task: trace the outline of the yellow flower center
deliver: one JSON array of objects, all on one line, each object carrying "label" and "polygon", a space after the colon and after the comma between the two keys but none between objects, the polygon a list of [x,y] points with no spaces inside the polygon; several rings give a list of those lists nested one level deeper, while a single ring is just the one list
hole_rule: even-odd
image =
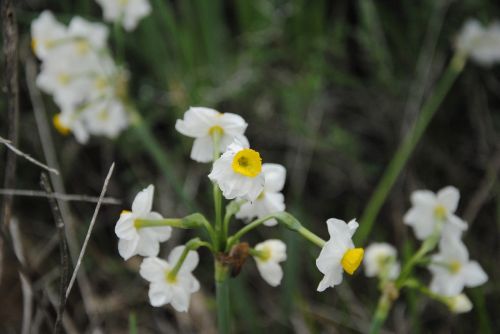
[{"label": "yellow flower center", "polygon": [[53,124],[57,131],[61,134],[65,136],[69,134],[70,133],[70,129],[61,123],[60,114],[58,114],[53,117]]},{"label": "yellow flower center", "polygon": [[266,246],[264,248],[259,251],[259,258],[260,260],[265,262],[268,261],[271,256],[271,251],[270,247]]},{"label": "yellow flower center", "polygon": [[234,157],[231,165],[234,172],[248,177],[253,178],[257,176],[261,173],[262,165],[262,160],[259,153],[251,149],[243,149],[237,153]]},{"label": "yellow flower center", "polygon": [[177,281],[177,277],[176,275],[172,275],[172,272],[170,270],[166,270],[165,273],[165,281],[171,284],[175,284]]},{"label": "yellow flower center", "polygon": [[224,132],[223,128],[217,125],[216,126],[212,126],[208,131],[210,136],[213,136],[214,134],[218,134],[220,137]]},{"label": "yellow flower center", "polygon": [[61,85],[68,85],[70,81],[70,77],[69,75],[64,73],[60,73],[57,77],[58,80]]},{"label": "yellow flower center", "polygon": [[95,81],[95,86],[99,91],[103,91],[107,86],[107,82],[105,78],[101,77],[98,77]]},{"label": "yellow flower center", "polygon": [[120,214],[121,215],[130,213],[132,211],[126,210],[122,210]]},{"label": "yellow flower center", "polygon": [[445,219],[446,217],[446,209],[443,205],[439,204],[434,209],[434,215],[436,219],[441,220]]},{"label": "yellow flower center", "polygon": [[37,40],[34,38],[32,38],[31,43],[31,47],[33,51],[36,51],[37,45]]},{"label": "yellow flower center", "polygon": [[458,261],[452,261],[449,265],[449,269],[451,273],[455,274],[459,272],[462,266],[460,262]]},{"label": "yellow flower center", "polygon": [[352,248],[354,249],[349,249],[344,255],[341,261],[341,264],[343,268],[348,274],[352,275],[357,269],[360,265],[362,261],[364,253],[364,249],[362,248]]},{"label": "yellow flower center", "polygon": [[89,41],[84,40],[80,39],[82,40],[77,40],[76,43],[75,42],[77,52],[81,55],[85,54],[90,50],[90,46],[88,42]]},{"label": "yellow flower center", "polygon": [[98,119],[103,122],[107,122],[105,121],[109,120],[109,115],[108,111],[104,109],[105,110],[101,110],[98,114]]}]

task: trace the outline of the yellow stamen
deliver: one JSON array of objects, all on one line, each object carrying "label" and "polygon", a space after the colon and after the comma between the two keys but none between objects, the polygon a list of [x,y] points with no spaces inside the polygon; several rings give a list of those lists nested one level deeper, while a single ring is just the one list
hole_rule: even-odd
[{"label": "yellow stamen", "polygon": [[271,256],[271,250],[269,246],[265,246],[263,249],[259,250],[259,258],[260,260],[265,262],[268,261]]},{"label": "yellow stamen", "polygon": [[109,120],[109,114],[107,110],[104,109],[102,110],[98,113],[98,119],[104,122],[108,120]]},{"label": "yellow stamen", "polygon": [[60,73],[57,77],[58,80],[61,85],[67,85],[70,81],[70,77],[69,75],[64,73]]},{"label": "yellow stamen", "polygon": [[98,77],[95,82],[95,86],[99,91],[103,91],[107,86],[107,81],[102,77]]},{"label": "yellow stamen", "polygon": [[360,265],[362,261],[364,253],[364,249],[362,248],[352,248],[354,249],[349,249],[344,255],[341,261],[341,264],[343,268],[348,274],[352,275],[357,269]]},{"label": "yellow stamen", "polygon": [[264,199],[265,195],[265,192],[263,191],[258,195],[257,200],[261,200]]},{"label": "yellow stamen", "polygon": [[434,215],[436,219],[441,220],[445,219],[446,217],[446,212],[447,210],[443,205],[439,204],[434,209]]},{"label": "yellow stamen", "polygon": [[176,275],[172,275],[172,272],[170,270],[166,270],[168,271],[165,271],[165,281],[171,284],[175,284],[177,281],[177,277]]},{"label": "yellow stamen", "polygon": [[262,165],[262,160],[259,153],[251,149],[243,149],[237,153],[233,159],[232,163],[232,167],[233,171],[237,173],[248,177],[253,178],[257,176],[261,173]]},{"label": "yellow stamen", "polygon": [[36,51],[37,45],[37,40],[34,38],[32,38],[31,43],[31,47],[33,51]]},{"label": "yellow stamen", "polygon": [[79,40],[75,42],[77,52],[82,55],[87,53],[90,49],[90,45],[89,45],[88,41],[84,40]]},{"label": "yellow stamen", "polygon": [[65,136],[69,134],[71,129],[62,124],[60,117],[60,114],[58,114],[53,117],[53,124],[57,131],[61,134]]},{"label": "yellow stamen", "polygon": [[120,214],[120,215],[127,214],[131,213],[131,211],[127,210],[122,210]]},{"label": "yellow stamen", "polygon": [[208,131],[210,136],[215,135],[213,134],[218,134],[220,137],[224,132],[223,128],[217,125],[216,126],[212,126]]},{"label": "yellow stamen", "polygon": [[455,274],[459,272],[462,266],[460,262],[458,261],[452,261],[449,265],[449,269],[451,273]]}]

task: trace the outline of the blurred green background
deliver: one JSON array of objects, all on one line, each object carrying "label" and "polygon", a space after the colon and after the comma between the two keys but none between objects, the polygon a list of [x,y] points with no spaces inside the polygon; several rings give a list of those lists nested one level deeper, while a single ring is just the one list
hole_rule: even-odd
[{"label": "blurred green background", "polygon": [[[285,192],[287,209],[318,235],[327,238],[325,219],[332,217],[344,219],[359,218],[389,161],[430,95],[453,53],[453,40],[467,18],[474,17],[487,24],[500,16],[500,4],[494,0],[426,1],[234,0],[150,0],[154,11],[131,33],[125,33],[123,60],[130,72],[130,96],[174,167],[173,176],[182,183],[184,194],[208,215],[212,216],[211,189],[207,175],[211,167],[188,159],[192,141],[176,132],[173,125],[189,106],[205,106],[242,115],[249,124],[246,136],[266,161],[284,164],[288,170]],[[471,226],[464,239],[472,258],[479,261],[489,276],[489,282],[480,288],[466,290],[475,308],[465,315],[451,315],[445,307],[424,297],[405,292],[396,304],[384,328],[391,333],[491,333],[499,331],[500,185],[497,179],[500,167],[500,67],[482,68],[469,62],[445,99],[389,195],[365,244],[377,240],[395,244],[404,260],[417,245],[412,233],[402,222],[412,190],[421,189],[438,190],[447,185],[454,185],[462,192],[458,212]],[[212,261],[208,252],[200,250],[201,263],[195,272],[202,284],[201,293],[194,295],[189,314],[178,314],[170,308],[152,308],[147,301],[147,285],[138,274],[139,258],[124,262],[118,254],[114,225],[121,210],[129,207],[136,192],[152,182],[156,187],[155,209],[167,217],[187,215],[187,208],[130,129],[114,141],[94,137],[85,146],[52,130],[66,192],[97,196],[112,161],[117,164],[107,194],[123,201],[122,205],[107,205],[102,207],[83,264],[90,286],[90,305],[84,306],[80,290],[74,289],[68,301],[67,313],[77,332],[89,332],[98,327],[105,333],[127,333],[131,321],[140,333],[177,332],[211,333],[215,327]],[[283,238],[289,247],[284,280],[279,288],[271,288],[260,278],[253,261],[248,261],[239,277],[232,283],[233,328],[236,333],[258,333],[264,330],[305,333],[366,333],[378,296],[376,280],[366,278],[361,271],[340,286],[320,294],[315,291],[321,276],[314,264],[319,250],[281,228],[264,228],[246,238],[254,243],[269,237]],[[49,331],[54,314],[48,291],[57,292],[59,259],[56,234],[50,208],[46,199],[15,197],[13,211],[19,222],[28,265],[38,276],[32,287],[40,301],[33,312],[42,314],[41,333]],[[65,24],[75,15],[102,22],[101,8],[92,1],[28,1],[17,2],[20,42],[21,113],[19,127],[19,148],[44,161],[28,90],[25,65],[29,58],[30,22],[48,8]],[[19,278],[6,250],[0,288],[0,333],[19,333],[22,314],[22,302]],[[76,227],[78,246],[82,244],[94,207],[93,203],[69,203]],[[39,189],[39,169],[23,160],[18,160],[16,189]],[[161,248],[163,257],[175,245],[193,236],[182,230]],[[7,137],[6,102],[2,97],[0,133]],[[49,115],[59,112],[50,96],[44,96],[43,103]],[[111,32],[109,42],[116,55],[117,37]],[[427,283],[429,274],[422,270],[421,276]],[[0,162],[0,175],[4,175],[5,164]],[[1,148],[3,162],[7,153]]]}]

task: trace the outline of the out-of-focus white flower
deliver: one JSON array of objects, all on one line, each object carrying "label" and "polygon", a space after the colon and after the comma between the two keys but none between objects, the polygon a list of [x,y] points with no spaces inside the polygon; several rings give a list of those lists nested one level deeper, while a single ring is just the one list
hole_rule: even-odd
[{"label": "out-of-focus white flower", "polygon": [[70,22],[68,28],[68,38],[72,39],[74,49],[78,55],[85,55],[89,53],[98,51],[106,47],[107,40],[109,33],[108,28],[103,24],[90,22],[80,17],[74,16]]},{"label": "out-of-focus white flower", "polygon": [[102,7],[105,20],[109,22],[121,22],[125,30],[130,31],[134,30],[141,19],[151,13],[151,7],[148,0],[95,0]]},{"label": "out-of-focus white flower", "polygon": [[175,127],[182,134],[190,137],[195,138],[191,152],[191,158],[198,162],[208,162],[212,161],[214,156],[213,135],[217,134],[219,137],[219,151],[224,152],[231,143],[236,140],[240,142],[243,146],[248,146],[248,139],[243,135],[248,125],[241,116],[231,113],[220,113],[213,109],[202,107],[190,107],[185,113],[183,119],[177,120]]},{"label": "out-of-focus white flower", "polygon": [[[262,172],[265,180],[264,189],[254,201],[249,201],[244,203],[236,214],[236,218],[241,219],[251,219],[254,217],[262,218],[270,214],[278,212],[283,212],[285,209],[284,196],[281,192],[284,186],[286,175],[286,170],[282,165],[276,164],[266,163],[262,165]],[[263,223],[268,226],[272,226],[278,224],[274,218]]]},{"label": "out-of-focus white flower", "polygon": [[433,234],[438,222],[441,221],[443,225],[442,235],[451,235],[460,238],[463,231],[467,229],[467,224],[454,214],[456,210],[460,196],[459,192],[455,187],[449,186],[442,189],[436,194],[427,190],[422,190],[414,191],[411,196],[412,207],[405,215],[403,219],[404,223],[413,227],[417,239],[424,240]]},{"label": "out-of-focus white flower", "polygon": [[37,57],[41,59],[45,59],[49,52],[60,43],[62,43],[67,33],[66,27],[57,21],[54,16],[50,11],[46,10],[41,13],[39,17],[34,20],[31,25],[32,48]]},{"label": "out-of-focus white flower", "polygon": [[265,281],[272,286],[275,287],[279,285],[283,276],[283,271],[279,263],[285,261],[287,257],[286,254],[286,245],[281,240],[275,239],[270,239],[256,245],[255,248],[259,255],[254,256],[259,272]]},{"label": "out-of-focus white flower", "polygon": [[362,248],[354,248],[352,237],[359,225],[354,218],[347,224],[341,220],[332,218],[327,220],[328,231],[331,238],[325,244],[322,249],[319,256],[316,260],[316,264],[320,272],[325,275],[319,284],[317,290],[321,292],[327,288],[337,286],[342,282],[343,274],[343,270],[352,275],[357,269],[362,262],[364,251]]},{"label": "out-of-focus white flower", "polygon": [[159,243],[168,240],[171,234],[171,227],[167,226],[151,227],[141,227],[137,220],[141,219],[146,220],[153,220],[162,219],[162,216],[158,213],[151,211],[152,207],[154,191],[154,186],[150,185],[137,194],[132,205],[132,211],[126,211],[122,212],[118,221],[115,227],[115,232],[119,239],[118,247],[120,255],[126,260],[137,254],[144,256],[156,256],[159,251]]},{"label": "out-of-focus white flower", "polygon": [[150,282],[149,293],[149,297],[151,305],[157,307],[170,303],[179,312],[185,312],[189,309],[190,298],[191,294],[199,290],[200,286],[198,281],[192,273],[198,264],[199,260],[198,253],[191,250],[188,254],[176,275],[172,275],[172,271],[176,265],[184,250],[185,246],[178,246],[173,249],[168,258],[168,262],[155,257],[149,257],[143,260],[140,269],[140,275],[145,279]]},{"label": "out-of-focus white flower", "polygon": [[483,27],[481,23],[475,19],[469,19],[464,25],[456,40],[456,47],[458,51],[470,57],[475,62],[480,65],[486,66],[490,66],[495,63],[500,61],[500,22],[494,22],[487,27]]},{"label": "out-of-focus white flower", "polygon": [[475,287],[484,284],[488,279],[487,275],[479,264],[475,261],[469,261],[469,255],[467,249],[460,239],[449,237],[445,237],[440,240],[439,248],[440,253],[432,256],[429,268],[433,275],[433,278],[430,285],[430,289],[434,292],[446,296],[455,296],[461,293],[464,287]]},{"label": "out-of-focus white flower", "polygon": [[103,135],[112,138],[116,138],[128,125],[128,116],[124,106],[119,100],[110,99],[99,101],[92,105],[84,115],[89,132],[94,135]]},{"label": "out-of-focus white flower", "polygon": [[451,297],[448,298],[447,304],[450,310],[454,313],[460,314],[461,313],[466,313],[472,310],[473,306],[471,302],[468,297],[464,294],[459,294],[459,295]]},{"label": "out-of-focus white flower", "polygon": [[214,162],[212,171],[208,176],[212,181],[217,183],[223,194],[226,199],[242,198],[252,201],[256,199],[263,190],[265,181],[262,171],[262,163],[260,155],[257,151],[251,150],[248,146],[241,143],[235,142],[229,146],[219,159]]},{"label": "out-of-focus white flower", "polygon": [[378,276],[385,277],[389,279],[396,279],[400,271],[400,266],[397,260],[397,250],[392,245],[385,243],[373,243],[366,248],[363,263],[364,261],[365,272],[366,276],[371,277]]}]

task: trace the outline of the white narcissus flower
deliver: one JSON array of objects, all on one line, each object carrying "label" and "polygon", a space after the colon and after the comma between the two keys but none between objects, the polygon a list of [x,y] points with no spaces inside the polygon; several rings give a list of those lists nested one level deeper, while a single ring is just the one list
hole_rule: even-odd
[{"label": "white narcissus flower", "polygon": [[186,312],[189,307],[191,294],[199,290],[201,286],[192,273],[199,261],[198,252],[190,250],[176,275],[172,275],[172,271],[176,265],[184,250],[185,246],[178,246],[173,249],[168,258],[168,262],[155,257],[150,257],[143,260],[140,269],[140,275],[145,279],[150,282],[149,293],[148,293],[151,305],[157,307],[167,304],[171,304],[179,312]]},{"label": "white narcissus flower", "polygon": [[156,256],[159,252],[159,243],[168,240],[171,234],[171,227],[167,226],[151,227],[140,227],[137,220],[141,219],[148,220],[153,220],[162,219],[162,216],[158,213],[151,211],[153,202],[154,186],[150,185],[137,194],[132,205],[132,211],[123,211],[115,227],[115,232],[119,239],[118,247],[120,255],[126,260],[137,254],[143,256]]},{"label": "white narcissus flower", "polygon": [[122,102],[116,99],[109,98],[111,99],[98,101],[90,106],[84,113],[85,120],[90,133],[94,135],[103,135],[109,138],[116,138],[129,124],[128,115]]},{"label": "white narcissus flower", "polygon": [[500,61],[500,22],[492,22],[489,26],[485,27],[476,19],[469,19],[464,25],[456,40],[456,47],[458,51],[470,57],[476,63],[483,66],[490,66],[495,63]]},{"label": "white narcissus flower", "polygon": [[109,33],[109,31],[105,24],[90,22],[78,16],[74,16],[70,22],[68,28],[68,37],[74,39],[73,47],[77,54],[83,56],[88,55],[86,54],[97,52],[106,47],[107,40]]},{"label": "white narcissus flower", "polygon": [[372,277],[376,276],[385,277],[389,279],[396,279],[400,272],[400,266],[397,260],[397,250],[392,245],[385,243],[373,243],[365,248],[364,261],[365,273],[367,277]]},{"label": "white narcissus flower", "polygon": [[324,277],[319,284],[317,290],[320,292],[329,287],[333,287],[342,283],[343,274],[343,270],[352,275],[357,269],[362,262],[364,251],[362,248],[355,248],[352,241],[352,237],[359,225],[354,218],[347,224],[341,220],[332,218],[327,220],[328,231],[331,238],[325,244],[322,249],[319,256],[316,260],[316,264],[320,272],[324,274]]},{"label": "white narcissus flower", "polygon": [[39,59],[45,59],[49,53],[66,37],[67,31],[65,26],[57,21],[51,11],[45,10],[31,23],[32,48],[34,52]]},{"label": "white narcissus flower", "polygon": [[177,120],[175,127],[180,133],[189,137],[195,138],[191,152],[191,158],[196,161],[204,163],[213,161],[214,152],[213,139],[214,134],[219,135],[219,148],[220,152],[224,152],[231,143],[236,140],[240,142],[243,146],[248,146],[248,139],[243,135],[248,125],[241,116],[231,113],[220,113],[213,109],[202,107],[190,107],[185,113],[183,119]]},{"label": "white narcissus flower", "polygon": [[[282,165],[276,164],[266,163],[262,165],[262,172],[265,180],[264,189],[254,201],[249,201],[244,203],[236,214],[236,218],[241,219],[251,219],[254,217],[262,218],[270,214],[278,212],[283,212],[285,209],[284,196],[281,192],[284,186],[286,175],[286,170]],[[264,225],[273,226],[278,223],[275,219],[265,221]]]},{"label": "white narcissus flower", "polygon": [[487,275],[479,264],[475,261],[469,261],[469,254],[465,246],[460,239],[449,237],[445,237],[440,240],[439,248],[440,253],[432,256],[429,270],[434,274],[429,288],[434,292],[446,296],[455,296],[461,293],[464,287],[475,287],[484,284],[488,279]]},{"label": "white narcissus flower", "polygon": [[102,7],[105,20],[109,22],[121,22],[125,30],[130,31],[134,30],[140,20],[151,13],[151,7],[148,0],[95,0]]},{"label": "white narcissus flower", "polygon": [[217,183],[223,194],[226,199],[242,198],[252,201],[256,199],[263,190],[265,181],[262,171],[262,163],[260,155],[257,151],[251,150],[248,146],[241,143],[235,142],[229,146],[219,159],[214,162],[212,171],[208,176],[212,181]]},{"label": "white narcissus flower", "polygon": [[407,212],[403,218],[404,223],[413,227],[417,239],[424,240],[431,236],[435,230],[437,223],[441,221],[443,225],[442,235],[452,235],[455,237],[460,238],[463,231],[467,229],[467,225],[464,221],[454,214],[456,210],[460,196],[459,192],[455,187],[449,186],[442,189],[436,194],[427,190],[422,190],[414,191],[411,196],[412,208]]},{"label": "white narcissus flower", "polygon": [[279,263],[285,261],[287,257],[286,254],[286,245],[281,240],[275,239],[270,239],[256,245],[255,248],[258,254],[253,256],[257,264],[258,271],[266,282],[272,286],[275,287],[279,285],[283,276],[283,271]]}]

